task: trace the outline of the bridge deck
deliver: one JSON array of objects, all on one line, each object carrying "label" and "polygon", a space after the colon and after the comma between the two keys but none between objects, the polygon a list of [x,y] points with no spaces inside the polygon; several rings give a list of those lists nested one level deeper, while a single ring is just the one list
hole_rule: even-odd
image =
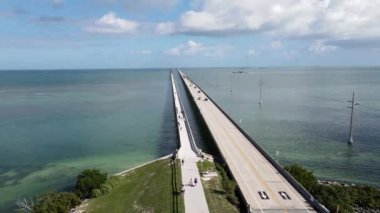
[{"label": "bridge deck", "polygon": [[199,169],[198,171],[197,163],[200,159],[192,149],[191,143],[187,129],[187,125],[185,125],[186,119],[184,110],[181,105],[180,100],[180,96],[178,92],[176,87],[174,78],[171,74],[173,92],[177,123],[178,127],[178,133],[180,138],[180,142],[181,146],[178,152],[178,157],[184,162],[181,165],[182,182],[185,190],[184,195],[185,213],[209,213],[208,205],[206,199],[201,181],[198,184],[193,185],[189,185],[190,179],[194,180],[196,178],[200,181]]},{"label": "bridge deck", "polygon": [[221,153],[229,167],[247,203],[250,207],[252,212],[316,212],[308,203],[294,188],[258,150],[251,143],[245,136],[221,111],[211,100],[204,101],[209,97],[181,72],[180,73],[186,86],[193,97],[196,104],[208,127]]}]

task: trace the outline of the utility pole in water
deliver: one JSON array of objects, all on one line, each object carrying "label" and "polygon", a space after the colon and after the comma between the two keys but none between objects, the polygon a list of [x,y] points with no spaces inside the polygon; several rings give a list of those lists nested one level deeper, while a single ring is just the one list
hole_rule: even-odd
[{"label": "utility pole in water", "polygon": [[348,142],[348,144],[353,144],[354,140],[353,139],[353,121],[354,111],[354,107],[357,105],[359,105],[359,103],[355,103],[355,94],[353,91],[352,100],[347,101],[350,102],[351,102],[351,106],[347,107],[350,108],[351,108],[351,112],[350,125],[350,134]]},{"label": "utility pole in water", "polygon": [[230,93],[232,96],[232,74],[230,77]]},{"label": "utility pole in water", "polygon": [[262,87],[263,83],[261,79],[260,80],[259,84],[260,88],[260,96],[259,105],[262,105],[263,101],[262,103]]}]

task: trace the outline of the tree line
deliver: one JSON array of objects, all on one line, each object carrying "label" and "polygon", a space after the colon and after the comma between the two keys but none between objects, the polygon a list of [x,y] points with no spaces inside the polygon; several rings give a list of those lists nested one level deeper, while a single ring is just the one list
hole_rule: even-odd
[{"label": "tree line", "polygon": [[379,211],[380,209],[380,190],[372,186],[364,185],[333,185],[319,184],[317,179],[310,170],[309,171],[298,165],[290,165],[283,168],[288,172],[307,190],[321,203],[328,209],[332,212],[355,212],[355,208],[374,209],[372,210]]}]

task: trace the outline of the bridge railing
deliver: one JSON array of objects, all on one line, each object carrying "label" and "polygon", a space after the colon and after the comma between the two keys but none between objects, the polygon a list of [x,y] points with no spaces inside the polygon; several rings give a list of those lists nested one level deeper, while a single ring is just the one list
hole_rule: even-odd
[{"label": "bridge railing", "polygon": [[[292,186],[296,189],[313,208],[319,212],[328,213],[329,213],[329,210],[327,209],[321,204],[299,183],[276,161],[256,142],[254,140],[251,136],[234,121],[212,98],[207,95],[204,90],[200,88],[197,84],[190,79],[182,72],[178,69],[178,73],[179,72],[183,82],[186,84],[184,78],[186,78],[207,96],[210,101],[229,119],[233,124],[251,143],[276,169]],[[187,86],[185,87],[189,90]]]},{"label": "bridge railing", "polygon": [[[176,88],[177,92],[177,96],[182,110],[182,113],[187,132],[189,137],[190,143],[192,150],[198,155],[196,156],[202,157],[203,155],[203,153],[201,149],[197,147],[191,128],[188,122],[188,118],[184,106],[180,97],[178,88],[176,84],[174,84]],[[173,79],[174,81],[174,77],[172,74]]]}]

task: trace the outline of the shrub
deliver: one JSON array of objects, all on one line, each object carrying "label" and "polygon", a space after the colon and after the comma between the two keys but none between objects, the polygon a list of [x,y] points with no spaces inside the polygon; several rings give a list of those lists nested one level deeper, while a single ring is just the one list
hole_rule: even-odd
[{"label": "shrub", "polygon": [[380,190],[370,186],[354,186],[356,187],[352,187],[352,190],[356,195],[353,200],[354,203],[359,206],[364,207],[369,207],[375,209],[380,209]]},{"label": "shrub", "polygon": [[236,206],[238,206],[240,204],[238,199],[235,194],[227,194],[227,200],[232,204]]},{"label": "shrub", "polygon": [[49,192],[51,193],[46,193],[38,196],[35,200],[35,202],[33,206],[32,207],[32,212],[45,213],[66,213],[70,211],[70,209],[71,209],[80,204],[81,202],[79,198],[76,194],[69,192]]},{"label": "shrub", "polygon": [[110,185],[112,188],[118,184],[120,182],[122,178],[119,176],[113,176],[109,178],[104,184]]},{"label": "shrub", "polygon": [[95,197],[99,197],[108,193],[121,181],[121,177],[119,176],[113,176],[106,180],[106,182],[101,185],[100,188],[94,189],[91,192],[91,196],[89,197],[97,198]]},{"label": "shrub", "polygon": [[103,184],[100,189],[103,195],[106,194],[110,192],[112,188],[111,186],[107,184]]},{"label": "shrub", "polygon": [[92,190],[97,189],[99,189],[103,183],[107,180],[107,174],[105,173],[101,173],[99,170],[95,169],[88,169],[83,171],[82,172],[82,173],[78,175],[77,180],[75,187],[75,192],[81,199],[90,198],[93,196]]},{"label": "shrub", "polygon": [[290,173],[300,184],[308,190],[310,190],[317,185],[317,180],[313,173],[296,164],[294,165],[285,166],[284,169]]},{"label": "shrub", "polygon": [[222,184],[223,188],[225,189],[228,194],[234,194],[236,189],[237,184],[236,183],[234,180],[229,180],[227,179],[223,181]]},{"label": "shrub", "polygon": [[91,196],[92,198],[96,198],[102,196],[103,194],[101,190],[99,189],[95,189],[91,191]]},{"label": "shrub", "polygon": [[336,212],[339,208],[339,212],[354,212],[353,206],[360,206],[360,207],[376,209],[376,210],[380,209],[380,190],[374,187],[370,186],[352,186],[330,185],[322,185],[318,184],[315,176],[310,172],[298,165],[292,165],[284,167],[285,171],[286,170],[302,185],[321,203],[332,212]]},{"label": "shrub", "polygon": [[339,212],[353,212],[353,210],[351,206],[349,195],[347,195],[344,191],[344,187],[340,186],[317,185],[311,193],[315,196],[318,201],[320,202],[328,209],[332,212],[336,212],[339,207]]},{"label": "shrub", "polygon": [[237,183],[231,178],[228,175],[225,168],[220,164],[219,163],[215,163],[216,167],[219,172],[221,176],[222,182],[222,186],[225,191],[227,199],[230,203],[237,206],[240,204],[239,201],[239,200],[236,195]]}]

